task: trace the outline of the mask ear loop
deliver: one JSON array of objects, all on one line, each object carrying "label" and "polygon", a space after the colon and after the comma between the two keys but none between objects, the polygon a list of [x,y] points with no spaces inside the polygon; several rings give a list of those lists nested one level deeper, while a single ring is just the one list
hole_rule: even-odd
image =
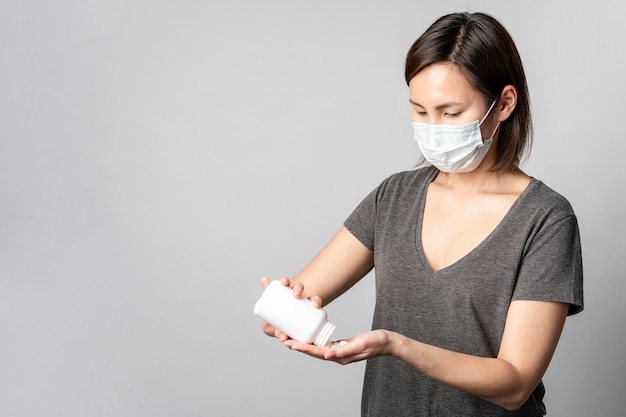
[{"label": "mask ear loop", "polygon": [[[495,105],[497,101],[497,97],[492,103],[484,117],[480,120],[479,125],[480,127],[484,121],[488,116]],[[495,131],[494,132],[495,134]]]},{"label": "mask ear loop", "polygon": [[[479,121],[479,126],[481,126],[484,121],[488,116],[495,105],[497,101],[497,97],[492,103],[487,112],[480,122]],[[492,140],[500,124],[499,120],[496,126],[488,140]],[[485,142],[484,138],[483,140],[483,144]]]},{"label": "mask ear loop", "polygon": [[[487,140],[492,140],[496,132],[500,125],[500,124],[499,120],[489,139]],[[483,142],[485,141],[484,139]]]}]

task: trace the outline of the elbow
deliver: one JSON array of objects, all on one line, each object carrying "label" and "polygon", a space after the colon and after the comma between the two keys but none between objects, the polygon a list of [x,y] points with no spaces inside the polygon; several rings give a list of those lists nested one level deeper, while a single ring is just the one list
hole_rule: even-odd
[{"label": "elbow", "polygon": [[526,403],[537,387],[540,382],[540,379],[536,379],[528,375],[524,376],[524,374],[519,372],[516,368],[512,367],[511,370],[512,372],[506,380],[507,382],[502,383],[499,390],[494,391],[491,400],[493,403],[511,412],[517,411]]},{"label": "elbow", "polygon": [[510,392],[506,395],[500,398],[496,401],[494,403],[510,412],[516,411],[522,407],[525,404],[532,393],[532,390],[520,388]]},{"label": "elbow", "polygon": [[511,399],[506,399],[508,400],[502,402],[498,405],[510,412],[516,411],[521,408],[524,403],[526,402],[527,398],[526,399],[519,401],[521,400]]}]

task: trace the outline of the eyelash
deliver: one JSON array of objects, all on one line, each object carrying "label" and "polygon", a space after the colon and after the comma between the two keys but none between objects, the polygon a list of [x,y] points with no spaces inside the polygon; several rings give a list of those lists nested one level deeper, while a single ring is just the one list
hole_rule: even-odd
[{"label": "eyelash", "polygon": [[[458,112],[456,113],[446,113],[445,112],[444,117],[448,117],[453,118],[458,117],[461,113],[462,112]],[[428,113],[424,112],[417,111],[417,115],[421,117],[423,117],[427,115],[427,114]]]}]

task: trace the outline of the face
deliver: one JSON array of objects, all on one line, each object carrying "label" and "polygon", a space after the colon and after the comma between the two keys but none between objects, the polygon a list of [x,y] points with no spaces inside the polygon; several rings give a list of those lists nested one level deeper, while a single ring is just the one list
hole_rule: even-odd
[{"label": "face", "polygon": [[444,63],[437,63],[428,66],[421,70],[409,83],[410,101],[413,109],[412,114],[412,121],[421,123],[458,125],[472,122],[483,119],[488,109],[482,95],[472,87],[458,68],[452,64]]}]

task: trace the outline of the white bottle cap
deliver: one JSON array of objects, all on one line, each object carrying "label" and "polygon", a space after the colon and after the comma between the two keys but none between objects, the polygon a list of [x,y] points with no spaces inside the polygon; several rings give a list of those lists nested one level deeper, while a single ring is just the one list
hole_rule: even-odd
[{"label": "white bottle cap", "polygon": [[324,346],[328,340],[335,329],[336,325],[332,322],[327,319],[324,324],[320,328],[318,332],[314,341],[314,345],[319,346]]}]

